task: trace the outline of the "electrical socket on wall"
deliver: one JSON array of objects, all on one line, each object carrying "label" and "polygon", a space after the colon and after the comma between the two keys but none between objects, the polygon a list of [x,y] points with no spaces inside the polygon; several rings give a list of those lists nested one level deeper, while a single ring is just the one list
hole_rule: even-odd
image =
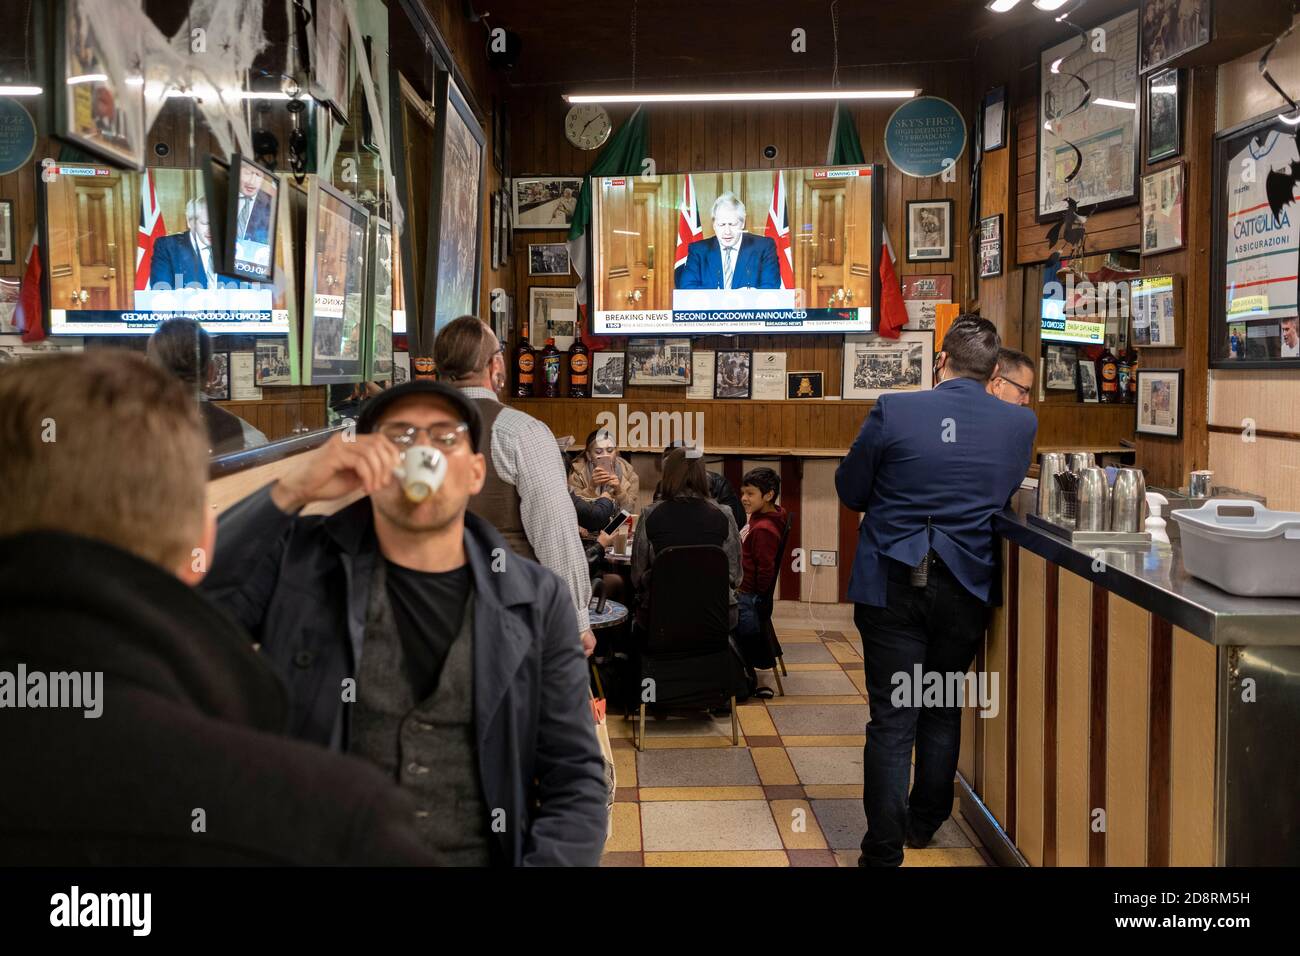
[{"label": "electrical socket on wall", "polygon": [[833,567],[837,566],[837,552],[830,550],[812,550],[810,553],[811,566],[820,566]]}]

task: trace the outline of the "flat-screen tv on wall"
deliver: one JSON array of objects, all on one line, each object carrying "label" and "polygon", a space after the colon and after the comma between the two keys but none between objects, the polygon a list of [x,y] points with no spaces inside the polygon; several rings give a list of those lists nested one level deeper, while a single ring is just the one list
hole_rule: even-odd
[{"label": "flat-screen tv on wall", "polygon": [[183,317],[199,321],[211,334],[288,334],[292,276],[292,252],[284,242],[276,243],[275,281],[261,282],[222,275],[221,250],[214,245],[203,170],[153,167],[140,174],[100,165],[63,163],[50,167],[44,179],[41,246],[51,334],[79,335],[148,335],[165,319]]},{"label": "flat-screen tv on wall", "polygon": [[880,166],[862,165],[686,173],[673,175],[608,177],[593,179],[591,302],[594,334],[639,335],[858,333],[871,331],[878,296],[883,180]]},{"label": "flat-screen tv on wall", "polygon": [[370,219],[367,209],[342,192],[314,175],[309,181],[304,256],[303,319],[303,384],[337,384],[362,381],[369,327],[367,278]]}]

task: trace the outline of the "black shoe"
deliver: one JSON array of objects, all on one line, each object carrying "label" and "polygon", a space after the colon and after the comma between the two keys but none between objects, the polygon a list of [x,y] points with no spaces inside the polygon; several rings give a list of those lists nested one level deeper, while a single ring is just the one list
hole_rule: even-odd
[{"label": "black shoe", "polygon": [[918,849],[922,849],[927,848],[932,841],[934,834],[932,833],[926,836],[922,836],[909,826],[905,842],[905,846],[909,848]]}]

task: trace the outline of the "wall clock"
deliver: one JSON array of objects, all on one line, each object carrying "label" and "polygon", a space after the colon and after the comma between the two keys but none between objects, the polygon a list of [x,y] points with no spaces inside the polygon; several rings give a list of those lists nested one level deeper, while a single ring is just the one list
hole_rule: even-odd
[{"label": "wall clock", "polygon": [[588,150],[597,149],[605,143],[613,129],[608,112],[603,107],[596,104],[579,104],[571,107],[566,116],[565,123],[565,133],[569,141],[579,149]]}]

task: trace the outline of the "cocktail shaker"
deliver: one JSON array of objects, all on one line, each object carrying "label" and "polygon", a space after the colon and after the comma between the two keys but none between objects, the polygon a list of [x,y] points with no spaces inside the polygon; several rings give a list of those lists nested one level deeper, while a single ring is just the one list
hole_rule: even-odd
[{"label": "cocktail shaker", "polygon": [[1060,492],[1055,477],[1058,473],[1066,471],[1065,458],[1064,454],[1059,452],[1047,452],[1040,455],[1040,465],[1037,514],[1048,521],[1057,521],[1061,513]]},{"label": "cocktail shaker", "polygon": [[1111,495],[1111,510],[1110,531],[1136,533],[1144,530],[1144,508],[1146,492],[1144,475],[1139,468],[1120,468],[1117,473]]},{"label": "cocktail shaker", "polygon": [[1104,470],[1096,467],[1086,467],[1079,473],[1076,528],[1080,531],[1107,531],[1110,526],[1110,491]]},{"label": "cocktail shaker", "polygon": [[1067,470],[1078,475],[1083,469],[1094,466],[1094,455],[1089,452],[1074,451],[1065,453]]},{"label": "cocktail shaker", "polygon": [[1213,472],[1209,470],[1197,470],[1190,472],[1188,494],[1190,498],[1206,498],[1211,496]]}]

